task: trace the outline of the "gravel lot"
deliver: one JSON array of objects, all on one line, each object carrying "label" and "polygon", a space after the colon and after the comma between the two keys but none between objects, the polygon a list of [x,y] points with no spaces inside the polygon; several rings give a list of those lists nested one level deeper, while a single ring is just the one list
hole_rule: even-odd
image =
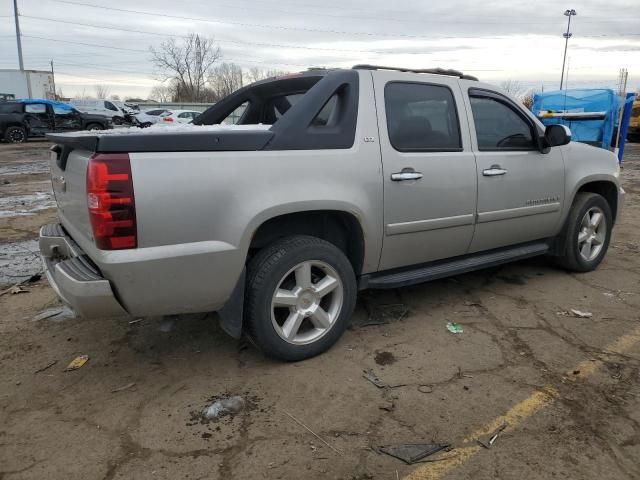
[{"label": "gravel lot", "polygon": [[[354,480],[377,479],[638,479],[640,472],[640,144],[628,146],[622,180],[628,193],[625,214],[616,229],[608,256],[597,272],[575,275],[553,268],[542,258],[394,291],[363,293],[350,329],[329,353],[295,365],[267,360],[250,346],[225,336],[212,315],[173,319],[146,318],[137,322],[75,319],[61,308],[45,279],[24,285],[25,293],[2,295],[0,306],[0,480],[33,479],[281,479],[320,478]],[[46,163],[48,143],[31,142],[22,146],[0,145],[0,289],[41,270],[34,240],[39,226],[54,220]],[[410,465],[376,451],[377,447],[390,444],[448,442],[454,449],[432,456],[440,461]],[[202,419],[201,411],[219,397],[241,395],[246,407],[239,413],[212,420]],[[479,446],[475,439],[504,424],[509,424],[489,450]],[[79,370],[64,372],[66,365],[79,355],[89,355],[89,361]],[[389,388],[378,388],[362,376],[370,368]],[[445,329],[448,321],[460,322],[465,332],[455,335]],[[573,308],[593,315],[582,319],[568,313]]]}]

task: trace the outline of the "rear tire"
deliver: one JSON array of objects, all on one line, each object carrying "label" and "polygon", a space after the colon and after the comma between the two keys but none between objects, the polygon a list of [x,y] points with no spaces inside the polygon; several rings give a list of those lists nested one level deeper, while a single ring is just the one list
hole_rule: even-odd
[{"label": "rear tire", "polygon": [[244,324],[246,333],[259,348],[269,356],[286,361],[297,361],[312,357],[329,349],[340,337],[346,328],[354,310],[357,293],[355,274],[349,261],[342,251],[332,244],[318,238],[309,236],[291,236],[275,242],[261,250],[249,263],[248,269]]},{"label": "rear tire", "polygon": [[17,126],[11,126],[6,129],[4,137],[5,141],[9,143],[23,143],[27,141],[27,133],[25,128]]},{"label": "rear tire", "polygon": [[611,209],[605,198],[598,194],[586,192],[577,193],[567,219],[564,255],[556,257],[556,262],[563,268],[576,272],[587,272],[596,269],[603,259],[609,246],[613,224]]}]

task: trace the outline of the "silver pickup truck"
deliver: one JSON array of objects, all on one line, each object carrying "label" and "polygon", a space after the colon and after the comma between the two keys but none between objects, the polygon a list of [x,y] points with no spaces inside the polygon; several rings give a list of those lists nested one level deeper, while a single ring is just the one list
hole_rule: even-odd
[{"label": "silver pickup truck", "polygon": [[62,300],[86,317],[145,316],[217,311],[223,328],[235,338],[244,333],[267,354],[285,360],[304,359],[323,352],[338,340],[350,321],[358,290],[401,287],[538,255],[550,255],[564,268],[581,272],[592,270],[602,261],[624,200],[616,157],[610,152],[572,141],[568,128],[556,124],[546,128],[522,105],[498,89],[454,70],[407,70],[361,65],[350,69],[309,71],[261,81],[240,89],[196,118],[193,125],[177,128],[53,134],[50,164],[60,223],[42,226],[39,243],[48,279]]}]

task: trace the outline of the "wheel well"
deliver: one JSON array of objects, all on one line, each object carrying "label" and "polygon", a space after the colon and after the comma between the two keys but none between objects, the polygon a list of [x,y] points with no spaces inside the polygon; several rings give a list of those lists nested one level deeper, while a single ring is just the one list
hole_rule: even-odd
[{"label": "wheel well", "polygon": [[614,183],[606,181],[598,181],[594,182],[591,182],[581,186],[578,192],[589,192],[598,194],[605,198],[609,205],[610,206],[614,222],[616,221],[617,210],[618,194],[617,188]]},{"label": "wheel well", "polygon": [[261,225],[254,234],[250,246],[249,254],[252,255],[258,250],[280,238],[293,235],[308,235],[320,238],[331,243],[340,249],[347,257],[352,265],[356,275],[361,274],[364,256],[364,236],[358,220],[350,213],[339,211],[326,211],[309,211],[287,214],[270,219]]}]

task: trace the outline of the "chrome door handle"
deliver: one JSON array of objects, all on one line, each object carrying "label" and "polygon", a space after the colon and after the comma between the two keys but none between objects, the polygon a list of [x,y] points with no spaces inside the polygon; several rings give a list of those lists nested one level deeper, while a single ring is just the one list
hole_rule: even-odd
[{"label": "chrome door handle", "polygon": [[391,174],[391,181],[401,181],[418,180],[424,177],[422,173],[407,169],[403,169],[403,171]]},{"label": "chrome door handle", "polygon": [[507,172],[507,170],[502,168],[500,165],[493,165],[488,169],[483,170],[483,175],[486,176],[496,176],[505,175]]}]

